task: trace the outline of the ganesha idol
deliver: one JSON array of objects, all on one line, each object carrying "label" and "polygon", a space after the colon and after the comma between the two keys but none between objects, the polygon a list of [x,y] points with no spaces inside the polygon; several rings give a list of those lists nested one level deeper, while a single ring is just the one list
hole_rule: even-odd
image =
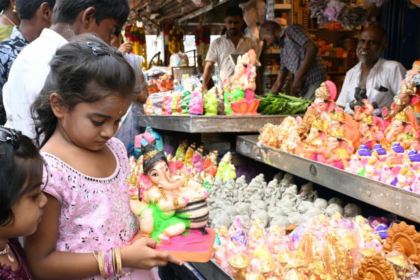
[{"label": "ganesha idol", "polygon": [[255,50],[252,49],[243,55],[238,57],[234,74],[230,79],[229,83],[225,85],[224,101],[225,105],[225,111],[227,115],[258,115],[257,111],[260,101],[255,98],[256,81],[256,69],[255,71],[256,55]]},{"label": "ganesha idol", "polygon": [[315,95],[315,99],[311,106],[307,109],[313,109],[317,110],[320,114],[322,119],[327,121],[331,121],[330,113],[336,109],[336,105],[334,101],[338,92],[334,83],[330,81],[325,81],[327,82],[322,83],[320,87],[316,90]]},{"label": "ganesha idol", "polygon": [[131,185],[129,190],[131,210],[140,218],[140,228],[142,236],[150,237],[158,241],[159,244],[167,245],[172,243],[171,239],[184,234],[187,230],[198,229],[204,233],[208,231],[204,230],[208,220],[209,211],[207,207],[206,201],[208,194],[204,187],[193,189],[189,187],[184,187],[182,178],[171,174],[167,159],[163,152],[157,150],[151,145],[147,145],[143,147],[143,174],[134,174],[127,180]]},{"label": "ganesha idol", "polygon": [[305,140],[299,142],[294,152],[295,154],[309,159],[316,160],[318,154],[322,152],[324,142],[327,134],[328,128],[328,122],[323,120],[318,120],[313,122],[309,133]]},{"label": "ganesha idol", "polygon": [[386,107],[382,111],[383,118],[387,121],[391,121],[395,116],[401,112],[405,112],[409,121],[417,132],[419,128],[416,118],[414,114],[414,110],[413,106],[420,102],[420,97],[416,94],[417,90],[416,86],[413,82],[409,82],[411,83],[403,84],[400,89],[400,92],[393,103],[391,105],[391,111],[390,113]]},{"label": "ganesha idol", "polygon": [[407,112],[403,111],[395,115],[391,124],[387,128],[384,133],[384,138],[381,143],[384,149],[388,150],[392,147],[393,143],[399,143],[404,149],[408,149],[411,145],[415,143],[419,136],[419,131],[415,129],[412,123],[409,119]]},{"label": "ganesha idol", "polygon": [[344,169],[348,165],[348,161],[349,161],[354,150],[351,142],[345,139],[346,132],[344,127],[341,127],[336,130],[332,131],[330,135],[327,139],[324,144],[324,148],[321,154],[317,156],[317,161],[323,163],[333,166],[340,169]]}]

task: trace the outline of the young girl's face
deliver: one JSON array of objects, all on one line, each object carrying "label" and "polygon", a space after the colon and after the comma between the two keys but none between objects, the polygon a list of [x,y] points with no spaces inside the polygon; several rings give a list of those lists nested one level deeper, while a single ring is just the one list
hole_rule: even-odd
[{"label": "young girl's face", "polygon": [[11,238],[16,238],[22,236],[26,236],[31,235],[35,232],[43,214],[43,208],[47,202],[47,198],[44,194],[41,189],[41,181],[38,186],[33,188],[30,186],[25,186],[25,188],[29,187],[33,190],[23,195],[12,207],[13,217],[13,222],[1,228],[2,234]]},{"label": "young girl's face", "polygon": [[79,147],[93,151],[97,151],[101,150],[109,139],[115,135],[118,130],[121,119],[127,111],[132,101],[132,97],[123,98],[116,96],[110,96],[99,101],[92,103],[80,103],[74,107],[71,111],[64,114],[59,119],[59,125],[60,131],[66,139]]}]

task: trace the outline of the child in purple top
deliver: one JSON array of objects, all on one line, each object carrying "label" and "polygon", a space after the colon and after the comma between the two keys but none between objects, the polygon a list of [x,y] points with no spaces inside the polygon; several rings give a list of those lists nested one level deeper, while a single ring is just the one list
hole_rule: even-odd
[{"label": "child in purple top", "polygon": [[43,161],[35,146],[29,138],[4,127],[0,126],[0,279],[5,280],[20,280],[33,279],[26,263],[26,258],[23,250],[17,238],[21,236],[27,236],[32,234],[36,231],[39,221],[40,223],[43,212],[42,208],[46,205],[47,199],[41,189],[43,174]]}]

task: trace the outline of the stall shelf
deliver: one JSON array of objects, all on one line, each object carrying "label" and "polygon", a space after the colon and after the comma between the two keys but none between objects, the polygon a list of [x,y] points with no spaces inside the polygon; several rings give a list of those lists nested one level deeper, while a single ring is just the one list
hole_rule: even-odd
[{"label": "stall shelf", "polygon": [[397,215],[409,220],[420,223],[420,195],[351,173],[323,164],[288,153],[279,150],[259,143],[257,134],[248,136],[237,136],[236,151],[238,153],[277,168],[315,183],[331,189]]},{"label": "stall shelf", "polygon": [[139,125],[143,127],[149,126],[155,129],[180,132],[189,133],[237,133],[241,132],[245,133],[252,132],[258,132],[266,123],[280,124],[288,115],[263,116],[257,115],[259,116],[143,116],[140,118]]},{"label": "stall shelf", "polygon": [[228,275],[225,271],[212,260],[206,263],[189,263],[193,266],[208,280],[212,279],[223,280],[233,280],[233,278]]}]

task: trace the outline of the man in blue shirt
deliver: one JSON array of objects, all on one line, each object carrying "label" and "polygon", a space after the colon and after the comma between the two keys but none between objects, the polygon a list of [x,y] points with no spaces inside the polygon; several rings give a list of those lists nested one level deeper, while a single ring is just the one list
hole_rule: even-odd
[{"label": "man in blue shirt", "polygon": [[283,87],[287,76],[290,70],[294,75],[294,79],[292,87],[293,93],[297,94],[305,99],[313,99],[315,91],[327,78],[326,71],[326,67],[322,59],[318,53],[318,48],[311,39],[308,32],[301,26],[293,24],[284,29],[277,23],[273,21],[267,21],[261,26],[260,33],[260,40],[264,41],[266,45],[271,46],[280,47],[281,67],[276,83],[272,86],[272,93],[278,93]]}]

